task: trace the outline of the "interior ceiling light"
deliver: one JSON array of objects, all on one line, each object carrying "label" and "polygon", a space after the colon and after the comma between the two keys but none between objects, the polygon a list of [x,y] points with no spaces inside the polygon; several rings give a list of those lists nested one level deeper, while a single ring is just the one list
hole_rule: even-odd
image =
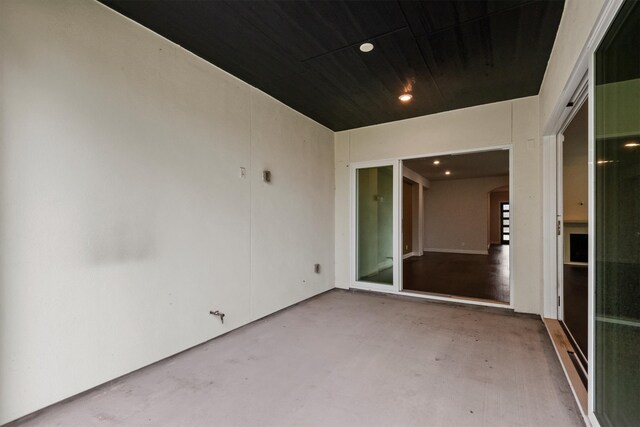
[{"label": "interior ceiling light", "polygon": [[361,51],[366,53],[371,51],[374,49],[374,45],[371,43],[367,42],[360,45],[360,49]]},{"label": "interior ceiling light", "polygon": [[438,160],[434,160],[433,163],[435,165],[439,165],[440,163],[440,161]]},{"label": "interior ceiling light", "polygon": [[447,170],[446,172],[445,170],[445,175],[450,175],[451,173],[451,172]]},{"label": "interior ceiling light", "polygon": [[624,146],[630,148],[636,147],[640,146],[640,142],[634,141],[630,141],[626,143],[625,142]]},{"label": "interior ceiling light", "polygon": [[610,160],[599,160],[598,159],[597,164],[604,164],[611,163],[614,161]]},{"label": "interior ceiling light", "polygon": [[399,96],[399,100],[404,103],[406,103],[412,100],[413,96],[409,93],[405,93]]}]

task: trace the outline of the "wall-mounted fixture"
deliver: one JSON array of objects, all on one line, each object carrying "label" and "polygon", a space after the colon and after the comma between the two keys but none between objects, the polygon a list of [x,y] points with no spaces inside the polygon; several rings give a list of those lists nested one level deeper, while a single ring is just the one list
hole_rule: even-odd
[{"label": "wall-mounted fixture", "polygon": [[320,264],[315,264],[314,267],[314,272],[318,274],[320,273]]},{"label": "wall-mounted fixture", "polygon": [[217,310],[215,311],[210,311],[209,313],[214,316],[218,316],[223,324],[224,324],[224,320],[225,314],[220,312],[221,311]]},{"label": "wall-mounted fixture", "polygon": [[263,173],[262,178],[263,176],[263,182],[271,183],[271,171],[267,170],[264,170]]}]

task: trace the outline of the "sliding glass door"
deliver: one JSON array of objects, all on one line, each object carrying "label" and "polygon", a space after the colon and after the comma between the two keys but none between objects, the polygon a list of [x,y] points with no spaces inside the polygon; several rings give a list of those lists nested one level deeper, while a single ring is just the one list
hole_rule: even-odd
[{"label": "sliding glass door", "polygon": [[374,166],[360,166],[354,165],[354,193],[353,198],[354,218],[355,222],[354,227],[355,260],[353,267],[355,286],[371,289],[392,290],[396,289],[397,265],[397,229],[396,225],[397,217],[397,186],[396,167],[392,164],[382,164]]},{"label": "sliding glass door", "polygon": [[571,115],[572,117],[557,139],[557,217],[558,295],[559,299],[558,318],[572,345],[580,373],[584,373],[583,380],[587,382],[587,371],[589,340],[588,334],[589,316],[588,302],[589,298],[588,281],[589,260],[588,255],[588,237],[589,223],[588,208],[590,195],[588,190],[589,178],[589,134],[589,101],[578,95]]},{"label": "sliding glass door", "polygon": [[595,265],[594,371],[595,375],[593,410],[601,426],[640,425],[640,183],[640,2],[625,1],[595,54],[595,98],[594,102],[595,124]]}]

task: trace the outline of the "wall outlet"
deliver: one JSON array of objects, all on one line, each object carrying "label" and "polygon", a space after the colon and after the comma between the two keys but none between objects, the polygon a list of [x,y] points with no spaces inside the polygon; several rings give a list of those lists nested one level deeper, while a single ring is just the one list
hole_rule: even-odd
[{"label": "wall outlet", "polygon": [[240,167],[240,178],[246,178],[246,168],[244,167]]}]

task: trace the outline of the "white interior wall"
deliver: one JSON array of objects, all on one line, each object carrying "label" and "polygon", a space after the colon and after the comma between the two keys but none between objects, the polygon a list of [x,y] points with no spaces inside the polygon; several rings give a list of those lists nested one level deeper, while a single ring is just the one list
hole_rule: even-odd
[{"label": "white interior wall", "polygon": [[431,186],[426,195],[425,206],[425,251],[432,252],[442,252],[488,254],[487,236],[489,232],[489,215],[488,202],[489,194],[494,188],[509,185],[509,176],[498,176],[467,179],[440,180],[431,182]]},{"label": "white interior wall", "polygon": [[[202,342],[279,309],[333,287],[334,246],[331,236],[333,225],[333,133],[268,96],[94,1],[7,0],[0,2],[0,108],[0,422],[6,422]],[[273,182],[267,185],[260,180],[263,167],[273,170]],[[207,313],[214,308],[226,313],[224,325]],[[313,274],[313,264],[321,263],[321,274]],[[240,178],[239,167],[246,167],[247,178]]]},{"label": "white interior wall", "polygon": [[513,281],[513,307],[520,312],[539,313],[541,308],[541,166],[538,127],[538,97],[530,97],[452,111],[335,133],[336,235],[336,287],[349,288],[349,165],[355,162],[408,157],[429,156],[463,150],[474,150],[511,144],[513,160],[513,216],[512,239],[513,263],[511,270]]},{"label": "white interior wall", "polygon": [[[333,266],[334,243],[332,239],[318,237],[330,235],[334,227],[333,190],[334,192],[332,132],[270,97],[253,89],[259,96],[254,96],[252,103],[252,155],[251,159],[253,182],[251,193],[251,268],[252,295],[251,299],[253,319],[259,318],[333,287],[335,279]],[[272,183],[266,184],[261,182],[261,174],[264,169],[272,170]],[[320,263],[320,275],[313,273],[314,263]]]}]

